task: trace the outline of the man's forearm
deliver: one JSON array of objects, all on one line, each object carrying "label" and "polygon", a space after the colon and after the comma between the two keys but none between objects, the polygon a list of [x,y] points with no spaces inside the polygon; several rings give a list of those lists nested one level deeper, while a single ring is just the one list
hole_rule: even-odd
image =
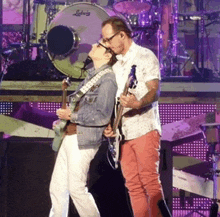
[{"label": "man's forearm", "polygon": [[140,99],[140,105],[138,109],[143,107],[146,106],[150,105],[151,104],[159,99],[159,91],[152,90],[145,95],[145,96]]},{"label": "man's forearm", "polygon": [[141,108],[145,106],[147,106],[158,100],[160,93],[159,82],[160,81],[156,79],[151,81],[150,81],[146,83],[146,84],[148,90],[147,94],[143,97],[142,97],[140,101],[140,105],[139,108]]}]

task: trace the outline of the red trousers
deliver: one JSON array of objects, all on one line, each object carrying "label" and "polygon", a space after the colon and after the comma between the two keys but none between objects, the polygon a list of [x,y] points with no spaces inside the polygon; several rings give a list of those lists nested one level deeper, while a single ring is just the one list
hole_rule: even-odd
[{"label": "red trousers", "polygon": [[160,137],[159,132],[155,130],[150,132],[145,135],[133,140],[126,141],[121,147],[121,162],[122,172],[126,182],[126,186],[128,189],[132,207],[133,212],[135,217],[158,217],[162,216],[159,209],[157,202],[163,198],[162,193],[162,188],[160,183],[158,170],[159,164],[159,159]]}]

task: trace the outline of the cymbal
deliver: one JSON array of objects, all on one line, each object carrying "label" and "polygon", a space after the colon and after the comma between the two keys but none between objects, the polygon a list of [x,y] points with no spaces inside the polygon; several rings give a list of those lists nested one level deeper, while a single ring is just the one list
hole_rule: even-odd
[{"label": "cymbal", "polygon": [[140,1],[118,1],[120,2],[116,2],[113,6],[113,7],[116,11],[120,13],[131,14],[136,14],[140,13],[144,11],[149,11],[151,8],[151,3],[149,1],[141,2],[143,1],[138,2]]},{"label": "cymbal", "polygon": [[178,17],[179,21],[191,20],[194,21],[201,20],[203,16],[203,19],[208,20],[213,20],[217,18],[219,18],[220,14],[220,11],[191,11],[193,12],[178,13]]}]

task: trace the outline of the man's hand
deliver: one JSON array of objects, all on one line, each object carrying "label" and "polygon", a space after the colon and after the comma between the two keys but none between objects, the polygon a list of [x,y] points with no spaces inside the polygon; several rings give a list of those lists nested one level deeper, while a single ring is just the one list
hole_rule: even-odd
[{"label": "man's hand", "polygon": [[120,102],[123,107],[125,107],[135,109],[139,109],[145,106],[147,106],[158,100],[160,91],[159,88],[159,80],[157,79],[153,79],[155,80],[148,81],[146,84],[148,90],[147,94],[143,96],[140,100],[136,100],[138,99],[134,95],[130,93],[126,96],[121,95],[120,98]]},{"label": "man's hand", "polygon": [[135,109],[136,109],[140,108],[141,104],[140,101],[138,101],[134,94],[128,93],[128,95],[127,96],[121,95],[120,98],[120,104],[124,107]]},{"label": "man's hand", "polygon": [[70,120],[71,116],[71,111],[68,106],[66,109],[58,109],[56,112],[57,115],[59,119],[66,120]]},{"label": "man's hand", "polygon": [[103,133],[105,135],[103,136],[110,137],[115,137],[116,136],[113,132],[113,130],[110,124],[108,124],[108,125],[105,129]]}]

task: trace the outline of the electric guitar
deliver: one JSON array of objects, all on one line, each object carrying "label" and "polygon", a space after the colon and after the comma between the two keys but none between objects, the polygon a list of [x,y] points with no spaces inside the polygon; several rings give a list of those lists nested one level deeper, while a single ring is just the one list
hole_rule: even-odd
[{"label": "electric guitar", "polygon": [[[115,137],[108,137],[108,143],[109,141],[108,149],[110,152],[111,156],[113,160],[114,165],[113,166],[111,162],[109,162],[111,166],[115,169],[117,169],[118,168],[120,151],[120,143],[122,139],[122,135],[120,134],[119,129],[118,127],[121,120],[122,115],[124,107],[120,104],[119,104],[117,112],[116,117],[113,124],[113,133],[117,136]],[[128,89],[130,88],[134,89],[136,87],[137,83],[136,74],[135,76],[136,70],[136,65],[132,65],[131,71],[129,75],[126,83],[122,94],[126,96],[128,93]]]},{"label": "electric guitar", "polygon": [[[54,127],[55,136],[53,140],[52,147],[52,148],[54,151],[58,151],[65,135],[66,133],[66,129],[69,122],[70,121],[64,120],[59,120],[58,124]],[[62,96],[62,109],[66,109],[67,97],[67,87],[70,86],[70,81],[69,77],[63,81],[62,88],[63,93]],[[74,102],[72,103],[71,101],[71,111],[73,111],[75,106]]]},{"label": "electric guitar", "polygon": [[[52,148],[54,151],[58,151],[63,139],[65,135],[71,135],[76,133],[76,124],[69,121],[64,120],[60,120],[60,124],[59,122],[54,129],[55,135],[52,146]],[[79,108],[78,103],[83,95],[92,88],[97,81],[104,75],[112,71],[107,68],[106,69],[101,71],[93,76],[87,83],[76,92],[75,91],[73,95],[72,93],[69,97],[71,97],[70,108],[71,111],[77,111]],[[62,108],[66,109],[66,96],[67,90],[66,92],[67,86],[62,88],[63,90],[63,97]],[[69,79],[67,79],[65,83],[69,84]]]}]

